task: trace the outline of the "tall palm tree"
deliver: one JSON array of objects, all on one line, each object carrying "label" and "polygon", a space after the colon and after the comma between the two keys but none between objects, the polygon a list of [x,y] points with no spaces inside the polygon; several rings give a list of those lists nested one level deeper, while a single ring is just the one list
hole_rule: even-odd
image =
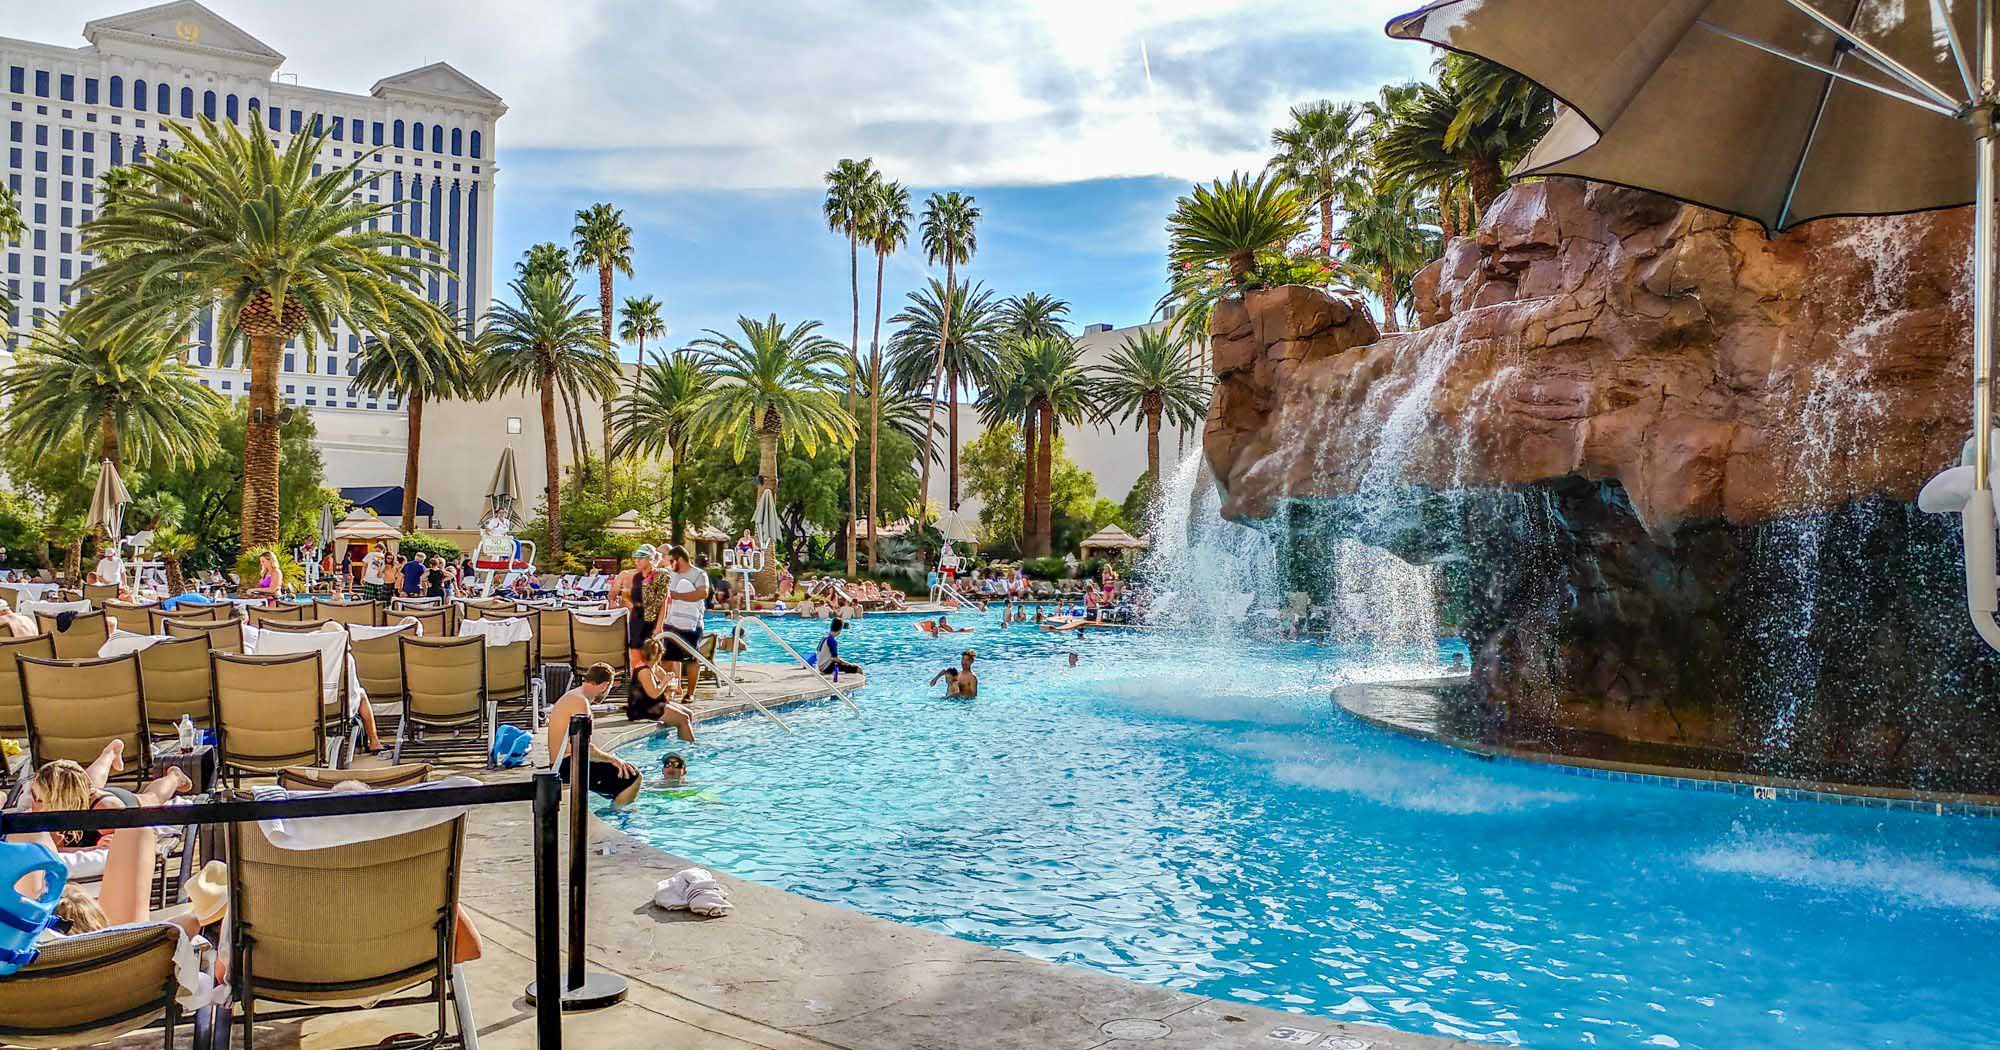
[{"label": "tall palm tree", "polygon": [[[0,184],[0,247],[16,243],[24,236],[26,229],[20,215],[17,202],[10,188],[4,184]],[[0,310],[6,309],[11,305],[4,286],[0,286]]]},{"label": "tall palm tree", "polygon": [[1035,336],[1061,337],[1068,334],[1064,326],[1070,310],[1070,304],[1065,300],[1041,293],[1030,292],[1007,298],[1000,303],[1001,325],[1006,335],[1023,339]]},{"label": "tall palm tree", "polygon": [[416,529],[424,405],[431,401],[470,397],[475,392],[474,361],[465,337],[447,319],[445,339],[431,339],[429,323],[414,324],[368,340],[358,356],[353,385],[375,397],[400,398],[406,411],[406,455],[401,526],[405,533]]},{"label": "tall palm tree", "polygon": [[877,264],[873,330],[867,374],[871,393],[869,431],[868,569],[872,574],[877,568],[877,532],[879,520],[879,444],[882,416],[882,400],[880,331],[882,319],[883,280],[886,258],[907,244],[912,213],[909,192],[899,182],[881,181],[874,188],[874,197],[863,234],[875,253]]},{"label": "tall palm tree", "polygon": [[979,284],[951,287],[932,279],[926,287],[908,295],[908,305],[889,321],[902,327],[890,338],[887,373],[902,390],[918,394],[929,381],[933,398],[937,393],[936,368],[942,365],[948,410],[948,506],[956,508],[959,495],[959,452],[958,392],[963,381],[979,387],[992,380],[1000,367],[1001,310],[992,293]]},{"label": "tall palm tree", "polygon": [[[737,320],[741,338],[713,330],[689,345],[708,354],[716,381],[693,403],[691,423],[697,433],[705,433],[716,446],[728,441],[739,462],[753,437],[759,449],[758,481],[760,496],[767,491],[776,499],[780,447],[797,445],[811,456],[822,442],[853,441],[856,431],[854,420],[843,410],[837,392],[846,366],[839,345],[817,334],[819,321],[807,321],[788,326],[773,313],[765,322],[742,316]],[[774,559],[767,561],[758,583],[768,591],[777,571]]]},{"label": "tall palm tree", "polygon": [[[396,202],[369,203],[360,192],[362,155],[316,174],[326,135],[294,135],[281,153],[266,134],[202,118],[194,131],[174,122],[166,128],[179,147],[133,166],[132,186],[113,197],[83,229],[84,241],[101,262],[77,281],[85,296],[77,308],[93,323],[140,328],[170,326],[184,336],[211,308],[219,308],[217,342],[224,362],[247,350],[250,377],[243,467],[242,536],[246,549],[279,541],[279,406],[277,384],[283,345],[297,337],[309,354],[334,340],[336,325],[364,333],[382,331],[416,309],[418,278],[439,268],[422,257],[441,248],[413,235],[374,229]],[[448,324],[429,334],[442,340]]]},{"label": "tall palm tree", "polygon": [[[599,316],[604,344],[611,345],[614,317],[613,274],[633,277],[631,228],[622,220],[622,212],[607,203],[598,203],[578,212],[572,232],[573,261],[579,269],[595,269],[599,284]],[[610,451],[612,423],[611,395],[602,399],[602,426],[601,433],[604,462],[603,492],[607,502],[611,496],[612,456]]]},{"label": "tall palm tree", "polygon": [[[920,225],[920,234],[929,264],[946,266],[946,294],[955,288],[955,267],[970,261],[977,248],[976,229],[982,214],[971,196],[952,192],[947,194],[933,194],[927,199]],[[938,335],[930,398],[934,413],[938,395],[938,387],[945,375],[946,346],[951,336],[948,312]],[[954,389],[952,429],[950,510],[957,507],[956,478],[957,426]],[[923,460],[919,501],[928,501],[931,455],[927,452]]]},{"label": "tall palm tree", "polygon": [[497,303],[489,312],[477,342],[479,383],[492,393],[535,390],[539,392],[543,434],[549,555],[552,562],[562,555],[561,470],[556,431],[556,399],[558,387],[594,394],[608,404],[617,390],[621,366],[603,333],[597,313],[585,306],[569,273],[523,276],[510,285],[516,304]]},{"label": "tall palm tree", "polygon": [[1434,190],[1462,181],[1478,214],[1486,211],[1504,187],[1506,167],[1523,157],[1553,121],[1554,98],[1530,81],[1493,64],[1470,56],[1449,55],[1438,64],[1436,82],[1419,85],[1414,94],[1390,110],[1387,125],[1375,136],[1374,155],[1376,174]]},{"label": "tall palm tree", "polygon": [[667,332],[661,304],[655,296],[648,295],[640,297],[628,297],[623,305],[617,336],[621,342],[636,344],[637,360],[642,363],[646,360],[645,348],[646,340],[663,338]]},{"label": "tall palm tree", "polygon": [[1335,203],[1350,195],[1359,181],[1355,172],[1365,161],[1367,140],[1364,130],[1364,110],[1353,104],[1336,104],[1323,100],[1290,108],[1291,125],[1273,130],[1270,141],[1274,151],[1267,168],[1297,188],[1319,212],[1320,253],[1330,264],[1333,257]]},{"label": "tall palm tree", "polygon": [[1195,185],[1189,195],[1179,198],[1168,223],[1169,257],[1176,266],[1192,269],[1219,262],[1226,263],[1232,276],[1241,282],[1254,270],[1256,253],[1282,247],[1305,228],[1306,198],[1280,178],[1263,173],[1250,180],[1238,171],[1226,183],[1218,179],[1209,186]]},{"label": "tall palm tree", "polygon": [[1384,331],[1399,332],[1399,303],[1403,300],[1402,290],[1416,272],[1439,255],[1441,241],[1424,227],[1438,223],[1438,217],[1411,183],[1379,179],[1370,189],[1350,196],[1343,208],[1346,218],[1340,235],[1348,245],[1344,263],[1362,278],[1356,284],[1372,285],[1383,303]]},{"label": "tall palm tree", "polygon": [[618,456],[666,457],[670,462],[668,509],[673,544],[684,543],[686,511],[683,498],[683,471],[687,466],[692,434],[691,424],[692,408],[713,382],[708,363],[692,354],[683,352],[661,356],[649,365],[643,358],[628,392],[619,400],[613,450]]},{"label": "tall palm tree", "polygon": [[1092,370],[1095,381],[1094,394],[1105,418],[1117,417],[1121,425],[1139,416],[1146,424],[1148,474],[1157,486],[1161,477],[1160,436],[1163,420],[1185,431],[1200,423],[1206,414],[1208,393],[1200,362],[1187,345],[1163,328],[1144,328],[1112,351],[1105,364]]},{"label": "tall palm tree", "polygon": [[[828,190],[823,205],[823,213],[829,229],[846,237],[850,250],[850,283],[853,325],[849,356],[847,409],[850,417],[858,419],[857,388],[862,378],[862,367],[858,352],[860,310],[858,276],[858,257],[860,242],[878,200],[877,188],[883,180],[869,157],[861,160],[843,159],[823,177]],[[858,510],[857,460],[854,447],[849,446],[848,499],[846,506],[846,574],[851,578],[856,572],[856,535],[852,525]]]},{"label": "tall palm tree", "polygon": [[1092,414],[1091,380],[1080,364],[1081,349],[1067,337],[1038,336],[1010,343],[1010,368],[1014,371],[1035,424],[1035,495],[1031,523],[1024,520],[1024,553],[1033,556],[1049,556],[1052,544],[1052,484],[1054,443],[1061,424],[1079,424]]},{"label": "tall palm tree", "polygon": [[1017,425],[1023,437],[1021,512],[1022,534],[1017,539],[1023,553],[1027,552],[1027,533],[1033,529],[1037,499],[1036,490],[1039,478],[1038,435],[1038,411],[1035,394],[1017,363],[1022,338],[1010,335],[1002,341],[1002,367],[991,382],[982,385],[977,407],[982,424],[989,431],[1005,424]]},{"label": "tall palm tree", "polygon": [[561,245],[551,242],[542,242],[530,246],[516,265],[517,276],[551,275],[568,273],[572,267],[568,250]]},{"label": "tall palm tree", "polygon": [[158,329],[99,330],[72,311],[38,324],[0,379],[0,396],[9,402],[6,431],[9,440],[23,444],[36,457],[46,456],[70,437],[97,438],[97,456],[121,467],[129,462],[184,466],[206,461],[214,442],[214,417],[227,400],[201,384],[198,374],[181,361],[178,342]]}]

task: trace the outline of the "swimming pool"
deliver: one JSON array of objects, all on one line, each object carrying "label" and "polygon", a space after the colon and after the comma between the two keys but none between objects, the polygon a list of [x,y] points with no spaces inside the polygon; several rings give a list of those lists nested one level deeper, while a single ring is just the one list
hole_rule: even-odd
[{"label": "swimming pool", "polygon": [[[1227,656],[1180,636],[1107,632],[1080,640],[1027,628],[1000,629],[993,612],[964,617],[978,632],[939,642],[919,637],[906,617],[863,620],[843,637],[843,653],[871,670],[859,720],[831,703],[788,712],[795,737],[753,716],[705,726],[690,775],[726,784],[706,800],[653,797],[607,820],[664,849],[805,896],[1033,956],[1217,997],[1412,1031],[1502,1044],[1695,1048],[1962,1047],[2000,1042],[2000,999],[1991,994],[2000,924],[2000,820],[1784,802],[1592,780],[1477,758],[1364,726],[1333,708],[1327,687],[1339,672],[1370,677],[1355,653],[1278,643]],[[980,653],[981,697],[948,701],[923,683],[967,646]],[[624,753],[655,776],[660,753],[678,747],[656,737]],[[819,638],[824,623],[773,622],[802,651]],[[768,641],[747,657],[773,659]]]}]

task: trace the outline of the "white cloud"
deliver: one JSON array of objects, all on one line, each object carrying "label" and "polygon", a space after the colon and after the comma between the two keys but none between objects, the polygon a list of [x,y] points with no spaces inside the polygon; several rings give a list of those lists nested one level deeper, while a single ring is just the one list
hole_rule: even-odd
[{"label": "white cloud", "polygon": [[[1384,40],[1379,27],[1416,0],[1343,0],[1303,5],[1287,0],[1024,0],[975,6],[944,0],[871,0],[749,4],[704,0],[347,0],[337,6],[274,0],[210,0],[210,6],[290,57],[285,68],[308,83],[359,91],[380,76],[443,58],[501,94],[512,108],[500,127],[501,146],[576,151],[555,163],[518,153],[510,173],[528,183],[625,189],[810,187],[838,156],[869,155],[893,175],[917,184],[1033,184],[1144,174],[1202,178],[1262,164],[1267,131],[1294,102],[1320,97],[1362,97],[1385,79],[1418,74],[1429,57],[1426,48]],[[9,12],[8,34],[76,44],[82,21],[140,6],[130,1],[77,0]]]}]

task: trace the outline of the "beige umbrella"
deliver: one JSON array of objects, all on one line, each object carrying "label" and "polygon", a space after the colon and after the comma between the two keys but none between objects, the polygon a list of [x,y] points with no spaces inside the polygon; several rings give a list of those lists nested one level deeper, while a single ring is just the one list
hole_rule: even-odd
[{"label": "beige umbrella", "polygon": [[130,498],[115,465],[108,458],[101,461],[100,473],[92,496],[86,527],[91,530],[101,529],[108,538],[115,541],[122,536],[122,518]]},{"label": "beige umbrella", "polygon": [[1963,508],[1970,611],[1981,636],[2000,649],[2000,582],[1995,575],[1995,509],[1989,493],[1991,470],[1996,31],[2000,0],[1440,0],[1388,23],[1388,34],[1480,56],[1536,80],[1568,106],[1517,173],[1568,175],[1641,188],[1756,220],[1774,231],[1828,216],[1902,213],[1975,204],[1973,454]]},{"label": "beige umbrella", "polygon": [[486,508],[481,518],[488,517],[497,512],[503,512],[511,519],[516,513],[521,489],[512,446],[503,449],[486,493]]}]

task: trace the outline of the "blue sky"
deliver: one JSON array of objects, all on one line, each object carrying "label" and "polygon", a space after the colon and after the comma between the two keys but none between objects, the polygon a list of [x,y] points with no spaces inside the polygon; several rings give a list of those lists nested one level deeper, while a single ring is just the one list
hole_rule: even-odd
[{"label": "blue sky", "polygon": [[[444,59],[503,96],[511,108],[499,125],[497,264],[506,264],[531,242],[566,238],[576,208],[603,200],[622,207],[635,232],[638,271],[618,295],[652,293],[664,301],[674,341],[732,323],[738,313],[819,319],[842,341],[850,324],[845,243],[824,229],[819,213],[820,175],[842,157],[869,157],[921,199],[935,189],[973,193],[985,214],[970,275],[1007,294],[1035,289],[1071,300],[1075,322],[1143,322],[1161,289],[1164,216],[1188,184],[1262,166],[1270,128],[1300,101],[1371,98],[1380,84],[1423,74],[1428,49],[1383,38],[1381,25],[1418,0],[862,0],[564,0],[344,0],[338,5],[279,0],[204,0],[216,12],[287,56],[283,69],[310,85],[364,93],[377,78]],[[10,5],[0,34],[80,46],[82,22],[144,6],[143,0],[73,0],[60,4]],[[925,276],[918,251],[890,260],[885,315]]]}]

